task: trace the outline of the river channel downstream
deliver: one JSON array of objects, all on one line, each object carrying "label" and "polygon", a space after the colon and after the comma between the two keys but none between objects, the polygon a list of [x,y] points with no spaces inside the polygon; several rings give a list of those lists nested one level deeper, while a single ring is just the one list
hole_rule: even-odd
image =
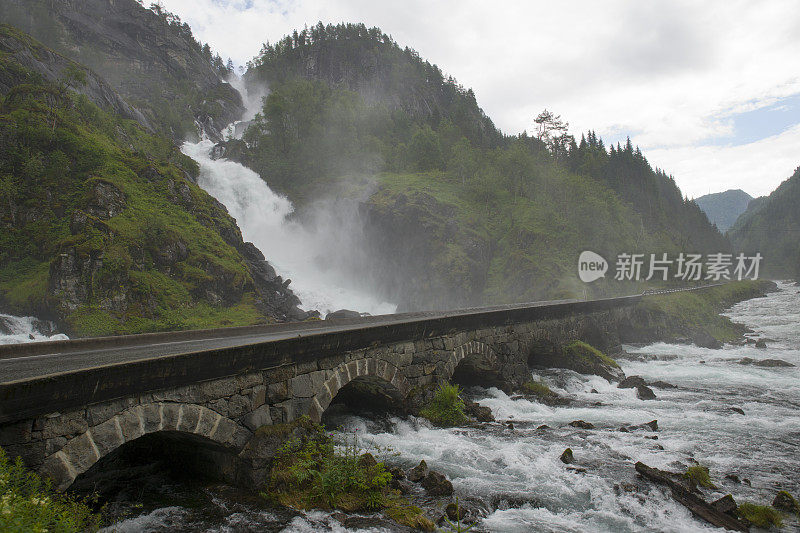
[{"label": "river channel downstream", "polygon": [[[490,408],[497,422],[466,428],[439,429],[418,418],[342,416],[336,421],[341,433],[357,435],[362,447],[386,450],[385,462],[410,469],[422,460],[451,479],[460,501],[481,517],[472,531],[513,532],[519,531],[566,532],[712,531],[716,529],[696,519],[663,489],[635,475],[636,460],[663,469],[682,471],[696,462],[707,467],[718,490],[705,493],[707,500],[730,493],[738,500],[769,504],[778,490],[800,493],[800,287],[780,282],[778,292],[737,304],[725,314],[754,330],[750,338],[766,339],[767,348],[756,348],[753,343],[714,349],[660,343],[643,346],[625,346],[627,354],[618,360],[627,376],[639,375],[649,382],[663,380],[676,388],[655,388],[656,400],[638,400],[635,389],[621,389],[601,378],[563,370],[533,371],[533,375],[571,403],[563,406],[549,406],[494,389],[469,389],[468,394],[480,404]],[[119,506],[128,516],[107,530],[124,532],[155,531],[392,531],[391,527],[371,519],[343,522],[343,515],[318,512],[301,513],[268,507],[260,498],[223,485],[203,485],[152,476],[133,485]],[[740,363],[777,358],[795,366],[767,367]],[[639,425],[657,419],[658,431],[648,428],[620,432],[619,427]],[[576,463],[567,466],[558,459],[566,447],[572,448]],[[595,429],[578,429],[568,424],[576,420],[591,422]],[[788,516],[783,531],[800,531],[796,520]]]}]

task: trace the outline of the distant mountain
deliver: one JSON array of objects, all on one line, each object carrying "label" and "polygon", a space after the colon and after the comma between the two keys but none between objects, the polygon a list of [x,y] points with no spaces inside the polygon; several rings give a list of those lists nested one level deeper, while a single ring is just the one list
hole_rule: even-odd
[{"label": "distant mountain", "polygon": [[736,250],[750,254],[759,252],[763,255],[764,275],[775,278],[789,278],[800,279],[800,207],[800,167],[798,167],[790,178],[785,181],[769,196],[755,199],[751,202],[746,212],[742,214],[729,231],[728,234]]},{"label": "distant mountain", "polygon": [[242,114],[242,101],[237,91],[220,79],[221,59],[212,57],[209,49],[195,40],[188,26],[156,5],[149,10],[135,0],[0,0],[0,21],[14,26],[30,35],[46,46],[94,70],[132,104],[142,111],[157,131],[179,142],[197,134],[197,121],[212,137]]},{"label": "distant mountain", "polygon": [[739,216],[747,210],[749,204],[753,198],[749,194],[739,189],[734,190],[728,190],[724,192],[708,194],[695,199],[695,201],[701,209],[708,217],[710,221],[716,225],[720,232],[725,233],[736,221]]}]

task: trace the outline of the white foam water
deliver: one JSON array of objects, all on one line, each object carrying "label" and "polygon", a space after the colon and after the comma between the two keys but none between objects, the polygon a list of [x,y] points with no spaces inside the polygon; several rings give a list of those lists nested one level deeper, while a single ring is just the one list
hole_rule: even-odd
[{"label": "white foam water", "polygon": [[[291,288],[300,299],[304,308],[319,310],[322,314],[343,308],[371,314],[395,313],[396,305],[377,297],[366,283],[365,255],[360,247],[363,242],[362,226],[356,212],[333,202],[319,203],[312,217],[302,223],[293,219],[294,206],[288,199],[272,191],[264,179],[255,172],[236,162],[224,159],[213,160],[210,153],[215,143],[205,138],[195,143],[185,142],[181,150],[200,164],[199,185],[224,205],[236,220],[245,240],[253,242],[282,277],[292,280]],[[249,94],[239,79],[235,77],[228,81],[241,93],[246,106],[243,121],[252,120],[260,109],[264,94]],[[239,136],[238,120],[227,128],[225,134],[227,138]]]},{"label": "white foam water", "polygon": [[[389,431],[358,417],[348,418],[345,427],[365,435],[367,440],[398,451],[405,467],[422,460],[451,478],[461,499],[482,501],[485,516],[476,530],[504,532],[524,531],[583,532],[707,531],[715,528],[696,519],[661,488],[637,478],[633,466],[636,461],[678,472],[697,462],[709,467],[718,489],[706,497],[720,497],[731,492],[738,500],[769,504],[778,489],[800,494],[800,295],[796,286],[780,283],[778,293],[738,304],[727,315],[755,330],[756,336],[769,337],[766,350],[748,346],[727,346],[719,350],[661,343],[626,349],[640,360],[620,360],[626,375],[641,375],[648,381],[664,380],[678,387],[674,389],[656,389],[658,400],[639,400],[634,389],[621,389],[601,378],[563,370],[537,372],[533,375],[573,402],[568,406],[551,407],[490,388],[478,402],[491,408],[497,420],[514,422],[514,430],[499,424],[480,429],[437,429],[417,420],[392,419]],[[742,359],[780,359],[796,366],[768,368],[739,364]],[[578,466],[587,470],[579,474],[559,461],[562,450],[572,448]],[[620,427],[641,424],[657,418],[659,430],[618,431]],[[568,426],[575,419],[593,423],[596,429],[584,430]],[[750,481],[752,486],[725,478],[731,474]],[[796,519],[787,516],[787,528],[799,528]],[[744,410],[745,416],[732,411],[732,406]],[[536,429],[545,424],[551,429]]]},{"label": "white foam water", "polygon": [[0,344],[17,344],[22,343],[61,340],[69,339],[65,334],[55,334],[49,335],[40,331],[37,326],[41,321],[33,317],[29,316],[21,317],[0,313]]}]

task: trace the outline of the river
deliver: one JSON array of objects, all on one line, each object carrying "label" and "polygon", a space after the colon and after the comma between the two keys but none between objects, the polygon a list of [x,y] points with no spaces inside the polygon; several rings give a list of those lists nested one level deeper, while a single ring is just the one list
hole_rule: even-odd
[{"label": "river", "polygon": [[[738,500],[769,504],[778,489],[800,494],[800,288],[781,282],[777,293],[737,304],[726,314],[754,329],[753,337],[767,338],[767,348],[727,345],[719,350],[660,343],[640,347],[626,346],[627,356],[618,360],[627,375],[640,375],[648,381],[664,380],[678,388],[656,390],[657,400],[639,400],[634,389],[620,389],[602,378],[561,370],[535,371],[531,374],[571,401],[569,406],[551,407],[493,389],[470,389],[471,397],[491,409],[498,422],[475,428],[438,429],[412,417],[373,420],[355,416],[342,417],[343,430],[361,435],[362,443],[391,448],[400,454],[388,460],[407,468],[423,460],[450,478],[461,501],[480,510],[482,517],[474,531],[511,532],[519,531],[580,532],[710,531],[716,529],[695,519],[664,490],[636,477],[633,466],[636,461],[680,472],[696,461],[710,468],[711,478],[719,487],[714,496],[730,493]],[[267,508],[256,498],[220,485],[188,487],[177,483],[160,485],[159,497],[170,501],[170,505],[145,505],[136,516],[116,525],[118,531],[331,531],[389,531],[385,528],[347,529],[326,512],[297,513]],[[743,358],[784,360],[796,366],[768,368],[739,364]],[[619,427],[640,424],[658,419],[659,430],[618,431]],[[573,450],[576,462],[568,468],[558,458],[567,446]],[[567,425],[575,419],[593,423],[596,429],[577,429]],[[790,519],[783,530],[800,531],[797,521]],[[727,479],[728,474],[737,476],[742,482]]]}]

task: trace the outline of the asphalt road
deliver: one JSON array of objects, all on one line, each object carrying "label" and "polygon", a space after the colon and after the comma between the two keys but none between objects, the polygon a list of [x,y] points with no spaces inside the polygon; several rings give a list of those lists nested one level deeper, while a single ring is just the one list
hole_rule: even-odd
[{"label": "asphalt road", "polygon": [[[365,324],[355,325],[351,324],[337,325],[326,324],[319,328],[288,329],[280,328],[276,331],[244,335],[171,341],[77,350],[62,350],[33,355],[11,356],[0,359],[0,383],[4,383],[95,367],[112,365],[159,357],[167,357],[180,354],[193,353],[225,348],[250,345],[291,338],[355,329]],[[389,319],[384,321],[370,321],[368,325],[382,325],[398,322]]]},{"label": "asphalt road", "polygon": [[[555,305],[573,301],[562,300],[459,310],[444,312],[423,312],[377,316],[331,322],[326,321],[289,324],[264,325],[260,327],[223,329],[200,332],[178,332],[159,335],[154,340],[153,335],[136,335],[97,342],[89,346],[86,340],[46,342],[0,347],[0,384],[112,365],[219,349],[265,343],[286,339],[361,329],[365,327],[378,326],[428,320],[438,318],[515,309]],[[243,334],[237,334],[238,329],[247,329]]]}]

